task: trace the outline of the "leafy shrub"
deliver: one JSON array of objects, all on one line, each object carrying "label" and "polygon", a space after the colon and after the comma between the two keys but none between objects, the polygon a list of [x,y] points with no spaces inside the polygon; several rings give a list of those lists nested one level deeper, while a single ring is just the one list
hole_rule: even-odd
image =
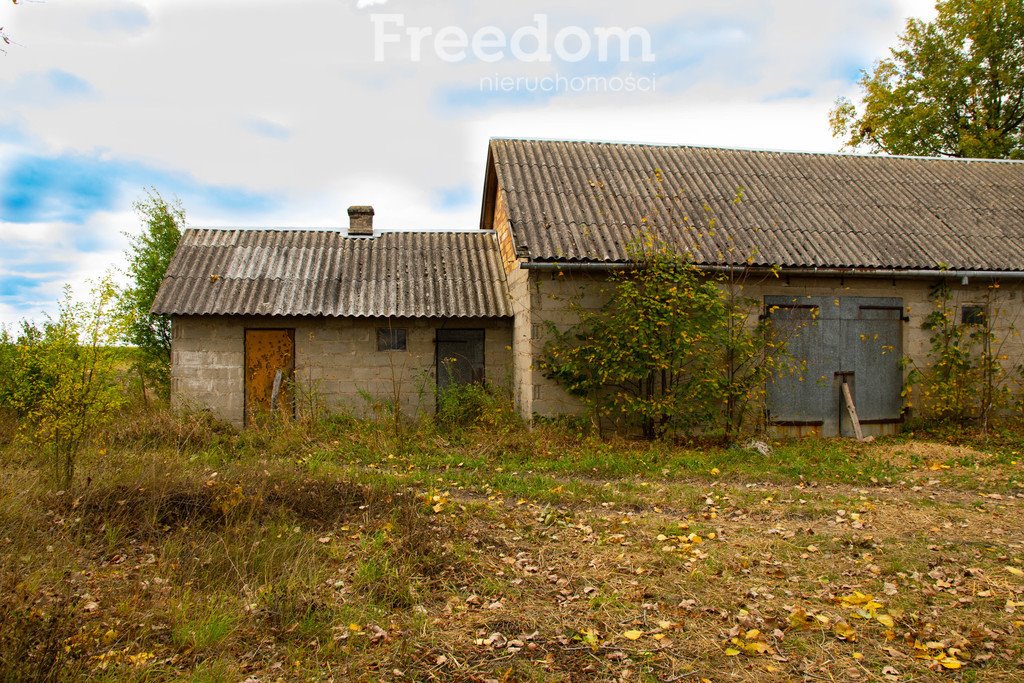
[{"label": "leafy shrub", "polygon": [[122,355],[114,345],[119,337],[119,319],[114,308],[116,292],[109,278],[95,286],[89,301],[74,301],[70,288],[66,288],[55,319],[50,317],[39,327],[25,321],[20,335],[13,340],[5,331],[0,369],[9,378],[0,397],[0,406],[16,413],[21,419],[20,431],[25,438],[34,443],[51,462],[56,480],[63,488],[71,487],[74,475],[76,458],[81,447],[95,432],[109,423],[124,404]]},{"label": "leafy shrub", "polygon": [[[920,385],[921,406],[926,417],[937,422],[963,426],[976,421],[986,429],[993,418],[1010,405],[1014,391],[1010,384],[1013,375],[1004,365],[1009,360],[1002,350],[1005,340],[1017,334],[1011,321],[1004,329],[1000,329],[1002,314],[999,298],[1000,286],[996,281],[987,288],[981,315],[970,321],[958,320],[959,307],[948,283],[944,282],[934,288],[930,295],[933,307],[921,327],[931,333],[927,365],[923,368],[912,368],[907,383]],[[1006,334],[1005,338],[997,337],[997,330]]]},{"label": "leafy shrub", "polygon": [[758,302],[741,297],[742,285],[729,275],[716,278],[709,276],[668,247],[649,241],[631,253],[635,268],[612,274],[612,298],[598,311],[580,310],[580,323],[564,332],[552,327],[553,340],[546,347],[539,364],[544,375],[559,382],[570,393],[589,401],[599,418],[610,418],[630,426],[639,426],[649,439],[669,433],[689,434],[719,429],[729,438],[740,432],[746,418],[765,396],[765,384],[785,356],[785,344],[773,331],[768,319],[749,324]]}]

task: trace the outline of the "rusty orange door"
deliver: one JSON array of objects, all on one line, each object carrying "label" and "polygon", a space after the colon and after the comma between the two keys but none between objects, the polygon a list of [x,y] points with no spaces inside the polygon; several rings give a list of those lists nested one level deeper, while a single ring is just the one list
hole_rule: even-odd
[{"label": "rusty orange door", "polygon": [[273,416],[288,420],[294,416],[294,403],[291,383],[294,370],[294,330],[289,329],[245,330],[245,416],[247,424],[259,419]]}]

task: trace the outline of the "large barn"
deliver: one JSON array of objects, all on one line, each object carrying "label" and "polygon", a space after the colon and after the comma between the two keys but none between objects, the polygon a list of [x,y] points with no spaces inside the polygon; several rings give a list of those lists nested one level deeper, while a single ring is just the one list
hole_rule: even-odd
[{"label": "large barn", "polygon": [[384,232],[372,230],[372,208],[353,206],[349,231],[189,230],[185,234],[153,309],[173,318],[172,393],[176,402],[201,405],[240,425],[256,410],[301,411],[303,397],[337,408],[364,411],[376,401],[396,401],[409,410],[432,410],[437,384],[482,380],[509,385],[525,418],[578,412],[583,406],[535,369],[550,324],[571,326],[576,306],[597,307],[606,299],[608,273],[628,266],[630,245],[646,234],[666,242],[708,271],[742,269],[746,291],[777,317],[812,315],[816,321],[791,342],[791,352],[806,362],[806,372],[771,383],[765,419],[783,433],[852,434],[840,386],[847,383],[866,434],[892,433],[906,418],[903,390],[908,366],[926,364],[931,336],[923,325],[933,306],[928,297],[938,283],[949,283],[962,320],[992,316],[1008,363],[1024,363],[1024,348],[1012,328],[1020,313],[1024,278],[1024,163],[1012,162],[749,151],[678,146],[492,139],[488,152],[480,230],[469,232]]}]

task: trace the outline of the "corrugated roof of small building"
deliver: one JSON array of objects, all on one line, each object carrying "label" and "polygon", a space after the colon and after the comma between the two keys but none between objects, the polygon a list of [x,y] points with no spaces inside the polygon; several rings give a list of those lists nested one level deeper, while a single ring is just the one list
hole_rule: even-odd
[{"label": "corrugated roof of small building", "polygon": [[215,315],[444,318],[512,317],[512,309],[495,237],[489,232],[434,232],[424,231],[382,232],[373,237],[350,237],[339,231],[248,229],[188,229],[184,233],[152,308],[153,312],[168,315]]}]

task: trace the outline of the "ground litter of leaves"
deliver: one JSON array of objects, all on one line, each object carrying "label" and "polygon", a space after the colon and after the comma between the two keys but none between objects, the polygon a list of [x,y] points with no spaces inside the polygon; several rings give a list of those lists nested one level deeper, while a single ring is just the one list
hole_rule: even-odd
[{"label": "ground litter of leaves", "polygon": [[[23,467],[6,469],[0,531],[0,585],[8,595],[0,638],[5,669],[52,651],[54,679],[243,681],[348,680],[579,681],[837,681],[1022,680],[1024,653],[1024,491],[1016,484],[1023,468],[1016,459],[978,467],[988,454],[961,446],[902,441],[869,447],[900,469],[890,482],[839,483],[759,481],[714,468],[697,476],[585,477],[564,473],[534,495],[513,484],[490,484],[484,471],[470,484],[451,467],[431,469],[397,453],[381,454],[379,463],[353,462],[341,455],[311,471],[308,464],[191,465],[182,485],[192,493],[174,503],[203,513],[179,518],[139,509],[119,516],[116,509],[134,506],[131,485],[97,502],[86,495],[52,495],[45,509],[26,510],[11,503],[27,474]],[[59,634],[17,643],[11,629]],[[309,495],[285,495],[281,486],[307,487]],[[348,500],[330,515],[332,496]],[[593,496],[572,488],[583,479]],[[320,501],[303,509],[296,499]],[[388,493],[372,493],[386,479]],[[513,481],[528,473],[504,472]],[[246,475],[265,482],[258,490]]]}]

